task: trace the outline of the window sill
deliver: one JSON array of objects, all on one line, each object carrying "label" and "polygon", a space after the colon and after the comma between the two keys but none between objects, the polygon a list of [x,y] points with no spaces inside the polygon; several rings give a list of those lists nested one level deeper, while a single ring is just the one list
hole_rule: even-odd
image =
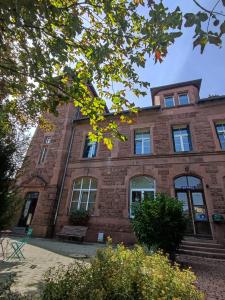
[{"label": "window sill", "polygon": [[81,157],[81,160],[90,160],[97,159],[97,157]]},{"label": "window sill", "polygon": [[177,154],[187,154],[191,153],[189,154],[197,153],[195,151],[191,150],[189,151],[178,151],[180,152],[176,151],[178,152],[175,151],[172,153]]},{"label": "window sill", "polygon": [[154,153],[150,153],[146,154],[132,154],[136,157],[140,157],[147,156],[152,156],[153,154]]}]

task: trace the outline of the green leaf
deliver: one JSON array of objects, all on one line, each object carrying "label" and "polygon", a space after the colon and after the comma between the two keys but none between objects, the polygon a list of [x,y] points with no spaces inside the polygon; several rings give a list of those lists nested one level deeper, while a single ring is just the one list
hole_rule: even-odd
[{"label": "green leaf", "polygon": [[204,22],[208,20],[208,14],[207,13],[199,12],[197,15],[200,21],[203,22]]},{"label": "green leaf", "polygon": [[195,14],[191,13],[186,13],[184,16],[186,20],[185,24],[183,25],[186,27],[192,27],[196,22],[196,18]]}]

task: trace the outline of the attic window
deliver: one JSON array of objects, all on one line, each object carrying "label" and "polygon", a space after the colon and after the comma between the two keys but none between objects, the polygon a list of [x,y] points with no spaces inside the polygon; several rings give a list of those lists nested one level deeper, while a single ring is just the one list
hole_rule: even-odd
[{"label": "attic window", "polygon": [[189,98],[187,93],[182,93],[184,94],[179,94],[179,104],[182,105],[188,105],[189,103]]},{"label": "attic window", "polygon": [[172,96],[168,96],[164,98],[164,103],[165,107],[169,108],[170,107],[174,107],[175,106],[174,97]]}]

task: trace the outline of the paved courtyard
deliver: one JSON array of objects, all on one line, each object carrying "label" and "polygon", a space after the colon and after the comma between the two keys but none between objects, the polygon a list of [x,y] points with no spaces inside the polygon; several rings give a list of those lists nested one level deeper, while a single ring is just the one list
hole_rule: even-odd
[{"label": "paved courtyard", "polygon": [[[10,274],[14,274],[16,279],[15,278],[14,290],[19,291],[25,294],[30,293],[35,293],[39,290],[44,273],[51,267],[61,264],[67,265],[71,263],[76,259],[88,261],[88,258],[95,255],[97,249],[105,246],[101,244],[86,244],[66,243],[58,241],[45,239],[32,238],[29,244],[24,247],[24,256],[26,257],[25,261],[16,261],[2,262],[0,257],[0,280],[5,280]],[[201,290],[206,293],[206,299],[210,300],[214,299],[219,300],[225,300],[225,261],[220,261],[212,259],[206,259],[182,255],[178,255],[178,261],[185,266],[191,266],[198,278],[197,284]]]}]

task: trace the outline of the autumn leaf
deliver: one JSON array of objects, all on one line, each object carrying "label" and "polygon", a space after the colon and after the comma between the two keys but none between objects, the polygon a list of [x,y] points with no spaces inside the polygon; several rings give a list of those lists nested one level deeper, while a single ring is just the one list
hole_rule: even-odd
[{"label": "autumn leaf", "polygon": [[158,50],[156,50],[155,53],[155,62],[159,61],[161,64],[162,60],[163,62],[161,52]]}]

